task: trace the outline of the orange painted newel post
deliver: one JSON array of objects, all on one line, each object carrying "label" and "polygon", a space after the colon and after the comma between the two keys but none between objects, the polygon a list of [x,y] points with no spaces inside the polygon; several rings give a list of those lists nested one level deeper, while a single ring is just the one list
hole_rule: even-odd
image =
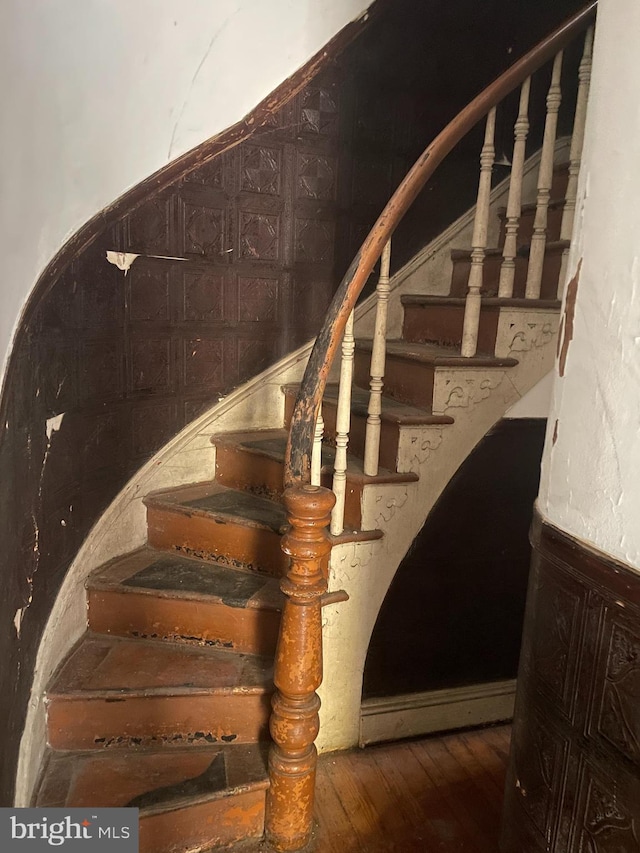
[{"label": "orange painted newel post", "polygon": [[331,546],[327,530],[335,497],[330,490],[318,486],[298,485],[289,488],[283,493],[292,529],[283,537],[282,548],[291,560],[288,572],[280,584],[286,597],[276,655],[274,680],[276,688],[270,725],[273,742],[269,758],[270,787],[267,798],[266,837],[277,851],[298,851],[309,842],[312,830],[317,752],[314,742],[318,733],[320,700],[316,692],[322,680],[322,650],[321,599],[327,588],[327,566]]}]

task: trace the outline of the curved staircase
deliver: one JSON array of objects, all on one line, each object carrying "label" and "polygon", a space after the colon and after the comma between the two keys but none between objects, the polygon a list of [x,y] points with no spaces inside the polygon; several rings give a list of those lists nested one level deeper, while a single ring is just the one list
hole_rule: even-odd
[{"label": "curved staircase", "polygon": [[[216,480],[147,495],[148,546],[112,561],[96,570],[87,582],[88,632],[59,668],[47,692],[48,757],[34,802],[41,806],[139,806],[142,852],[197,850],[262,835],[267,782],[266,755],[274,654],[283,599],[278,583],[287,563],[279,541],[288,524],[281,498],[287,432],[283,425],[278,429],[224,434],[216,438]],[[475,368],[487,374],[517,365],[517,358],[496,355],[501,313],[514,309],[558,315],[560,303],[555,300],[500,299],[491,295],[496,281],[488,275],[480,325],[478,355],[465,359],[459,354],[464,308],[463,297],[404,296],[403,338],[388,342],[379,473],[375,477],[364,475],[362,461],[367,413],[370,341],[360,339],[357,344],[345,510],[345,530],[333,543],[379,538],[378,530],[362,530],[361,508],[363,487],[414,482],[418,475],[396,470],[402,427],[454,424],[452,415],[434,413],[434,401],[442,398],[440,374]],[[323,402],[326,442],[322,479],[330,484],[338,389],[329,384]],[[285,386],[285,411],[290,415],[297,386]],[[544,275],[545,290],[556,289],[558,268]]]},{"label": "curved staircase", "polygon": [[[269,430],[229,433],[212,438],[216,448],[216,480],[149,494],[146,498],[148,542],[145,548],[115,559],[95,571],[87,581],[88,631],[59,667],[46,693],[48,751],[33,801],[37,806],[137,806],[140,810],[140,850],[144,853],[182,853],[219,847],[263,835],[268,778],[266,751],[273,684],[273,661],[284,597],[278,585],[289,564],[280,542],[288,526],[282,495],[288,431],[298,387],[284,386],[284,421]],[[364,492],[418,481],[400,450],[404,430],[435,426],[445,431],[455,424],[456,399],[471,370],[481,388],[518,365],[518,341],[532,316],[549,320],[544,344],[551,341],[557,324],[559,259],[568,245],[560,240],[561,216],[549,216],[540,299],[524,298],[527,258],[536,208],[524,208],[523,216],[530,224],[519,231],[513,296],[497,297],[500,268],[505,235],[503,211],[500,246],[486,250],[476,355],[461,356],[467,278],[475,258],[467,251],[454,251],[449,296],[405,295],[402,338],[387,342],[377,475],[364,474],[363,462],[369,399],[371,340],[359,340],[356,345],[342,533],[331,537],[331,544],[378,540],[382,533],[363,522]],[[321,483],[331,486],[335,444],[340,450],[339,389],[330,383],[323,392],[324,446]],[[555,170],[550,210],[561,211],[569,172],[565,166]]]}]

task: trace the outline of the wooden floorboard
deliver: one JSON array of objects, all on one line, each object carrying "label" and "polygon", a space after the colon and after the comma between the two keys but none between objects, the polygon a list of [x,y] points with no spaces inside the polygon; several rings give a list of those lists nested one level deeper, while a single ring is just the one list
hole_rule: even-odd
[{"label": "wooden floorboard", "polygon": [[[501,811],[511,726],[495,727],[369,747],[365,749],[324,755],[319,758],[316,806],[316,825],[314,853],[497,853]],[[246,845],[236,849],[245,853],[265,851],[261,845]]]}]

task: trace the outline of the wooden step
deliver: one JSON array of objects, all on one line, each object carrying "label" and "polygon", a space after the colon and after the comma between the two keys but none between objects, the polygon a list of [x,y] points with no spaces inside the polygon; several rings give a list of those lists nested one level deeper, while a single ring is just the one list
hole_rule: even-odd
[{"label": "wooden step", "polygon": [[[518,364],[517,360],[510,358],[499,358],[486,354],[479,354],[470,358],[464,358],[455,348],[428,344],[414,343],[401,340],[389,340],[387,346],[385,377],[385,393],[397,400],[416,406],[431,407],[434,396],[434,385],[438,368],[459,368],[463,369],[478,368],[510,367]],[[359,339],[356,344],[354,377],[357,383],[361,384],[369,373],[372,341]]]},{"label": "wooden step", "polygon": [[229,566],[281,576],[289,563],[281,548],[281,535],[287,528],[286,514],[282,505],[266,498],[208,482],[154,493],[146,497],[149,544],[156,548]]},{"label": "wooden step", "polygon": [[[557,298],[558,283],[563,251],[569,247],[569,241],[556,241],[546,243],[540,298],[553,300]],[[451,249],[451,257],[453,266],[450,292],[451,296],[466,296],[471,262],[471,250]],[[483,279],[482,294],[488,296],[497,296],[502,258],[502,249],[489,247],[486,251],[483,269]],[[513,297],[524,298],[527,278],[529,246],[519,248],[515,263],[515,275]]]},{"label": "wooden step", "polygon": [[[212,441],[216,446],[216,480],[228,486],[249,491],[260,495],[273,493],[278,484],[282,483],[287,430],[272,430],[231,433],[213,437]],[[345,526],[353,530],[360,530],[362,526],[362,500],[365,486],[380,484],[414,482],[418,476],[414,474],[400,474],[381,468],[376,476],[364,475],[362,460],[348,453],[347,482],[345,508]],[[332,488],[334,470],[335,448],[324,444],[322,455],[322,486]]]},{"label": "wooden step", "polygon": [[[404,308],[403,339],[410,342],[427,343],[449,346],[460,346],[464,319],[465,298],[459,297],[425,296],[411,294],[400,297]],[[557,300],[502,299],[495,297],[483,297],[480,318],[478,338],[478,350],[482,352],[494,353],[496,344],[500,314],[502,309],[527,309],[533,311],[545,310],[559,312],[561,303]]]},{"label": "wooden step", "polygon": [[555,199],[564,199],[565,197],[568,183],[570,162],[555,164],[553,171],[552,184],[550,192],[550,198]]},{"label": "wooden step", "polygon": [[228,487],[281,502],[283,486],[283,467],[287,435],[284,429],[235,432],[216,435],[210,439],[216,448],[216,482]]},{"label": "wooden step", "polygon": [[68,750],[81,749],[202,745],[224,742],[250,743],[265,738],[272,688],[272,662],[265,658],[212,648],[200,648],[158,641],[109,638],[86,634],[65,661],[46,693],[48,743],[52,748]]},{"label": "wooden step", "polygon": [[89,628],[95,633],[134,638],[158,639],[202,645],[219,646],[253,654],[267,655],[274,654],[283,599],[277,579],[255,573],[146,548],[115,559],[93,573],[87,582]]},{"label": "wooden step", "polygon": [[[547,240],[551,242],[559,241],[562,219],[565,203],[565,198],[556,198],[549,201],[547,220]],[[536,203],[522,205],[517,236],[517,244],[518,248],[529,245],[532,237],[536,208]],[[500,207],[497,212],[500,220],[500,228],[498,245],[501,250],[504,246],[506,231],[506,207]]]},{"label": "wooden step", "polygon": [[34,803],[38,807],[74,808],[139,807],[140,853],[177,853],[223,846],[248,838],[258,838],[263,834],[265,793],[268,787],[265,750],[263,745],[232,745],[172,749],[169,757],[166,749],[99,752],[49,752]]},{"label": "wooden step", "polygon": [[[444,415],[433,415],[430,408],[421,408],[405,404],[385,395],[382,400],[380,454],[380,466],[389,471],[396,471],[399,440],[402,428],[453,424],[454,418]],[[349,436],[349,450],[360,459],[364,458],[364,453],[369,400],[369,391],[354,384],[352,391],[351,424]],[[323,415],[325,426],[325,437],[330,441],[335,442],[336,432],[336,418],[339,387],[333,383],[326,387],[323,399]],[[285,394],[285,420],[287,424],[290,420],[299,386],[293,384],[282,387]],[[366,386],[370,382],[367,376]]]}]

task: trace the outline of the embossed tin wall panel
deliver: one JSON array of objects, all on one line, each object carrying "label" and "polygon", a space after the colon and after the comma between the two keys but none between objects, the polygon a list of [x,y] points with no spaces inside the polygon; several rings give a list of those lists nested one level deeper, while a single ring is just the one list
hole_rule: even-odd
[{"label": "embossed tin wall panel", "polygon": [[640,575],[537,519],[534,523],[534,554],[527,606],[510,767],[506,789],[501,850],[505,853],[533,853],[537,851],[564,853],[639,853],[640,841]]},{"label": "embossed tin wall panel", "polygon": [[602,738],[605,746],[612,746],[625,759],[640,767],[640,714],[637,709],[640,702],[640,622],[624,613],[607,608],[598,664],[600,676],[595,687],[589,731],[592,736]]}]

